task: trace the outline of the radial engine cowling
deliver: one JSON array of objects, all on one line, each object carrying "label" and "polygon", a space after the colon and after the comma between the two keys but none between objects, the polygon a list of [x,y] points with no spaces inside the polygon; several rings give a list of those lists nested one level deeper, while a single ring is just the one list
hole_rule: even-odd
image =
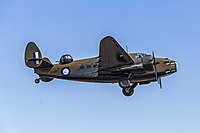
[{"label": "radial engine cowling", "polygon": [[153,69],[153,60],[151,55],[147,55],[142,58],[143,66],[144,70],[147,71],[152,71]]},{"label": "radial engine cowling", "polygon": [[73,62],[73,59],[71,55],[67,54],[65,55],[63,55],[60,59],[60,64],[67,64]]}]

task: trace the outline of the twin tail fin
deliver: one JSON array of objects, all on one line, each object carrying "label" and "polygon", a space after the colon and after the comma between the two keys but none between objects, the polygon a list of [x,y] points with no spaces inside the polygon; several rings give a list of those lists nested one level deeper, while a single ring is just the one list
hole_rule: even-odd
[{"label": "twin tail fin", "polygon": [[42,58],[42,55],[40,50],[37,45],[33,42],[29,42],[26,47],[25,52],[25,56],[24,58],[26,66],[30,68],[39,68],[52,67],[53,65],[48,58],[44,57],[46,58]]}]

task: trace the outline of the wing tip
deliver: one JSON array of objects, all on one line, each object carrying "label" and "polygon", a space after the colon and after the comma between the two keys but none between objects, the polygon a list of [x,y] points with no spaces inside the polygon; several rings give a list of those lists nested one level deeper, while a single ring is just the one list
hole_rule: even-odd
[{"label": "wing tip", "polygon": [[116,39],[115,41],[114,37],[110,36],[105,36],[100,42],[101,45],[102,43],[103,42],[107,40],[111,40],[115,43],[116,43]]}]

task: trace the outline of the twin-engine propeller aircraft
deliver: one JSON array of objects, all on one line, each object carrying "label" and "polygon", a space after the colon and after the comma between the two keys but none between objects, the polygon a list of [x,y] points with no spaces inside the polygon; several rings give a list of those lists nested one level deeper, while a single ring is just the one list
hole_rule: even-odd
[{"label": "twin-engine propeller aircraft", "polygon": [[158,81],[162,90],[161,78],[167,76],[176,72],[177,70],[176,66],[176,61],[165,58],[156,58],[153,53],[149,55],[141,53],[132,53],[128,54],[119,44],[113,37],[107,36],[101,40],[100,45],[99,56],[92,58],[77,60],[73,61],[72,55],[67,54],[62,56],[58,64],[52,64],[50,60],[45,57],[43,58],[41,53],[37,45],[33,42],[29,42],[26,47],[25,54],[25,63],[27,67],[33,68],[35,73],[39,75],[39,78],[34,81],[38,84],[40,81],[48,82],[52,81],[54,78],[79,81],[87,82],[110,83],[118,83],[121,88],[124,95],[127,96],[131,96],[134,92],[134,88],[138,85],[148,84],[152,82]]}]

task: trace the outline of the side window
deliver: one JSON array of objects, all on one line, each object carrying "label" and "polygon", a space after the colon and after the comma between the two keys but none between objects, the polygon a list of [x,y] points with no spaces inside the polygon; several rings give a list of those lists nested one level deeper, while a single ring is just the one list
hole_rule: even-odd
[{"label": "side window", "polygon": [[80,67],[80,69],[84,69],[84,65],[82,64]]},{"label": "side window", "polygon": [[136,54],[136,58],[139,59],[137,58],[141,58],[144,57],[140,54]]},{"label": "side window", "polygon": [[89,65],[85,65],[88,67],[86,68],[91,68],[93,66]]},{"label": "side window", "polygon": [[92,68],[97,68],[98,65],[96,64],[92,66],[94,67]]}]

